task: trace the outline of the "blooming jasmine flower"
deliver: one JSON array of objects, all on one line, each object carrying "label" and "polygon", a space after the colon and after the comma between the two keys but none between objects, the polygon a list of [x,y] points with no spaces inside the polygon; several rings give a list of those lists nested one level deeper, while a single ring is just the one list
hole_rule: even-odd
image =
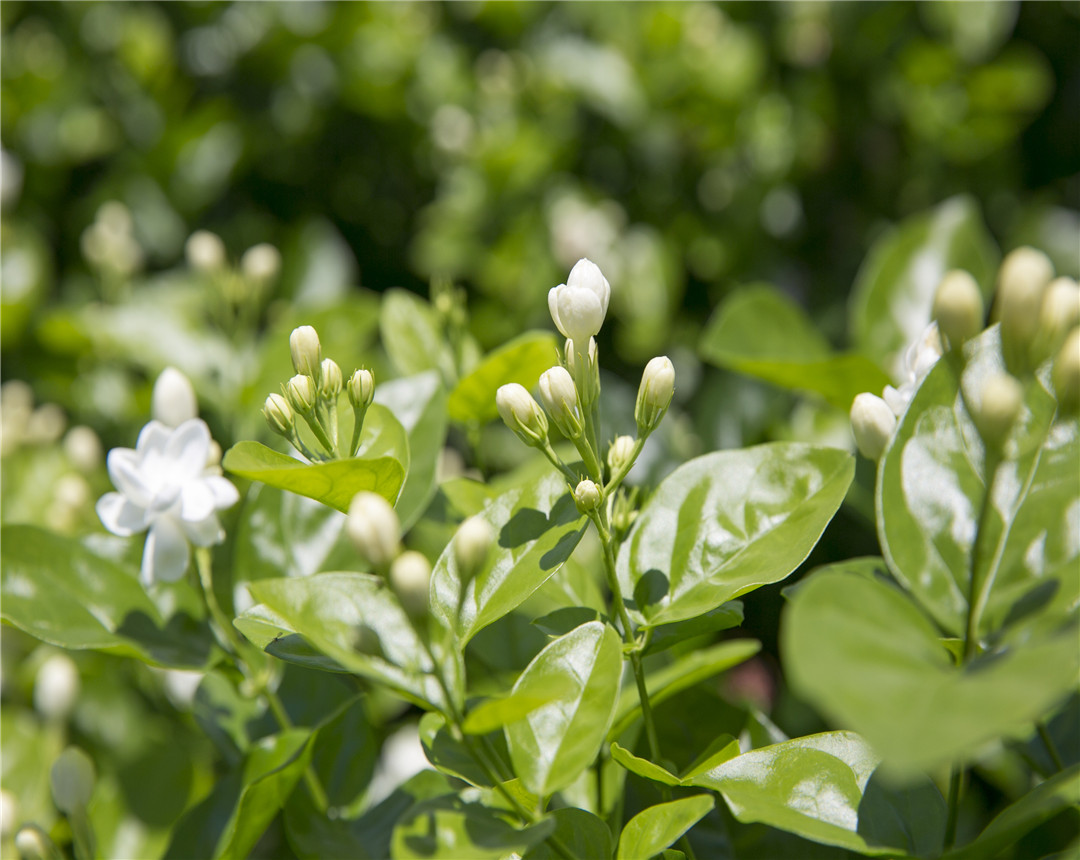
[{"label": "blooming jasmine flower", "polygon": [[899,387],[887,386],[883,392],[883,398],[896,416],[901,416],[907,408],[922,381],[941,356],[943,351],[937,324],[932,322],[924,330],[920,338],[908,347],[904,357],[901,383]]},{"label": "blooming jasmine flower", "polygon": [[135,449],[117,448],[110,451],[107,458],[108,473],[118,491],[105,494],[97,503],[97,512],[106,530],[121,536],[131,536],[149,530],[141,566],[141,578],[145,585],[155,581],[171,582],[183,577],[190,559],[190,544],[209,546],[223,541],[224,533],[215,512],[235,504],[240,497],[234,485],[207,467],[212,444],[209,428],[201,419],[193,418],[173,429],[158,421],[150,421],[140,433]]},{"label": "blooming jasmine flower", "polygon": [[559,331],[581,347],[575,347],[583,351],[587,350],[589,338],[597,334],[605,318],[610,297],[610,286],[597,265],[583,257],[572,269],[565,283],[550,289],[548,299],[550,313]]}]

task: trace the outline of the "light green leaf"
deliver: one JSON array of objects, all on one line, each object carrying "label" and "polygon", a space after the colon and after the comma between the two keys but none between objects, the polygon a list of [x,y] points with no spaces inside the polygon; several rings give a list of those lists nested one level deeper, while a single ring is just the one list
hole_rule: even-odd
[{"label": "light green leaf", "polygon": [[669,786],[682,786],[682,780],[661,766],[635,755],[617,743],[612,742],[610,749],[612,759],[630,772],[647,779]]},{"label": "light green leaf", "polygon": [[835,571],[816,576],[791,601],[781,628],[784,660],[792,687],[835,721],[861,732],[895,770],[918,771],[966,758],[987,742],[1005,735],[1030,734],[1032,723],[1073,690],[1080,666],[1075,627],[1007,648],[959,667],[941,641],[939,630],[900,589],[854,573]]},{"label": "light green leaf", "polygon": [[467,715],[462,727],[463,731],[468,734],[487,734],[523,719],[536,709],[551,702],[556,699],[572,693],[564,684],[561,690],[554,685],[539,695],[531,694],[511,694],[506,697],[486,700],[475,707]]},{"label": "light green leaf", "polygon": [[[680,656],[675,662],[646,674],[646,687],[653,707],[707,678],[743,662],[758,652],[761,646],[758,641],[746,639],[723,642],[705,649]],[[629,728],[641,715],[640,701],[636,687],[627,687],[620,695],[609,737],[612,741]]]},{"label": "light green leaf", "polygon": [[453,381],[455,374],[455,360],[436,313],[429,303],[405,289],[392,288],[383,293],[379,324],[383,346],[402,375],[409,376],[435,370],[447,381]]},{"label": "light green leaf", "polygon": [[[429,712],[422,717],[419,723],[419,736],[426,756],[429,762],[440,771],[463,780],[479,787],[491,787],[492,783],[482,766],[478,764],[469,746],[472,742],[456,736],[448,727],[445,716],[437,713]],[[491,740],[498,746],[504,749],[502,733],[491,735]]]},{"label": "light green leaf", "polygon": [[659,653],[696,637],[740,626],[743,621],[743,603],[736,599],[698,616],[681,621],[652,628],[652,634],[643,652],[643,656]]},{"label": "light green leaf", "polygon": [[713,798],[708,795],[698,795],[649,807],[632,818],[624,828],[618,844],[617,860],[647,860],[670,846],[714,808]]},{"label": "light green leaf", "polygon": [[718,451],[686,462],[663,481],[639,515],[618,557],[618,572],[624,592],[633,595],[637,609],[652,627],[699,616],[738,596],[788,576],[808,555],[841,503],[855,471],[853,458],[845,451],[796,443],[774,443],[736,451]]},{"label": "light green leaf", "polygon": [[204,668],[212,661],[217,651],[205,622],[180,611],[165,619],[139,582],[136,573],[99,556],[76,541],[33,526],[5,526],[0,534],[0,618],[39,639],[64,648],[97,650],[137,658],[150,664],[182,668]]},{"label": "light green leaf", "polygon": [[530,713],[524,720],[508,725],[505,730],[514,771],[529,790],[540,796],[546,796],[570,784],[592,763],[604,739],[614,710],[622,667],[620,639],[613,629],[595,620],[548,644],[526,668],[513,688],[513,695],[542,697],[552,690],[559,690],[558,697]]},{"label": "light green leaf", "polygon": [[447,627],[456,631],[464,643],[481,629],[517,607],[558,570],[574,550],[584,533],[587,524],[584,517],[578,513],[563,477],[548,467],[542,472],[527,472],[517,485],[491,501],[479,515],[493,527],[496,539],[486,566],[467,587],[459,618],[457,608],[460,585],[453,543],[447,546],[435,565],[431,589],[433,614]]},{"label": "light green leaf", "polygon": [[1000,257],[997,247],[982,221],[976,202],[965,195],[947,199],[933,210],[911,217],[879,238],[869,251],[855,281],[850,304],[851,328],[857,348],[874,359],[885,369],[891,371],[896,356],[917,339],[930,321],[933,296],[943,275],[950,269],[963,269],[971,273],[980,285],[985,299],[989,300],[994,276]]},{"label": "light green leaf", "polygon": [[724,301],[711,319],[701,340],[700,351],[705,359],[719,366],[752,376],[784,388],[807,391],[819,395],[832,405],[847,411],[856,395],[864,391],[880,391],[890,380],[870,359],[858,354],[833,354],[831,347],[805,312],[792,300],[769,284],[755,284],[737,290]]},{"label": "light green leaf", "polygon": [[511,383],[519,383],[529,390],[536,385],[541,374],[558,362],[558,348],[555,336],[547,332],[527,332],[493,351],[470,373],[459,381],[449,397],[449,414],[453,420],[462,423],[476,422],[485,423],[498,417],[495,401],[496,392],[500,386]]},{"label": "light green leaf", "polygon": [[[963,401],[977,402],[986,378],[1003,371],[998,326],[965,345],[967,362],[961,379],[952,361],[941,359],[924,380],[899,425],[879,467],[877,494],[878,529],[886,559],[895,575],[951,636],[964,635],[976,525],[987,489],[983,446]],[[992,584],[979,632],[981,637],[1001,628],[1017,606],[1042,602],[1061,615],[1080,600],[1080,577],[1076,576],[1080,545],[1076,538],[1080,504],[1080,428],[1075,418],[1054,417],[1056,404],[1039,376],[1028,385],[1023,412],[1006,450],[1010,455],[998,471],[982,531],[980,557],[986,564],[980,579]]]},{"label": "light green leaf", "polygon": [[[603,820],[596,815],[583,809],[570,807],[554,810],[549,817],[555,821],[555,828],[552,834],[571,856],[583,860],[610,860],[613,848],[610,830]],[[530,848],[521,860],[564,860],[563,856],[553,849],[550,841],[544,841]]]}]

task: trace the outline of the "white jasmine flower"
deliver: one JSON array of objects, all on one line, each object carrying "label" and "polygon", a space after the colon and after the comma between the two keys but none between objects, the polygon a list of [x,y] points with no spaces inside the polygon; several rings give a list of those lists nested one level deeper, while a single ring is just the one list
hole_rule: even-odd
[{"label": "white jasmine flower", "polygon": [[901,416],[907,408],[922,381],[943,354],[942,346],[936,323],[930,323],[924,330],[919,339],[909,346],[904,356],[902,375],[899,387],[887,386],[883,392],[883,398],[896,416]]},{"label": "white jasmine flower", "polygon": [[610,297],[610,286],[597,265],[583,257],[572,269],[565,283],[551,289],[548,296],[549,308],[553,320],[561,333],[577,343],[587,344],[590,337],[597,334],[605,318]]},{"label": "white jasmine flower", "polygon": [[155,581],[176,581],[184,575],[190,559],[190,544],[206,546],[222,542],[224,533],[215,512],[235,504],[239,498],[238,492],[228,480],[206,469],[212,442],[207,424],[195,417],[172,429],[158,421],[151,421],[141,431],[135,449],[117,448],[110,451],[107,458],[108,473],[119,492],[106,493],[97,503],[97,513],[107,530],[121,536],[130,536],[149,529],[142,561],[141,578],[145,585]]}]

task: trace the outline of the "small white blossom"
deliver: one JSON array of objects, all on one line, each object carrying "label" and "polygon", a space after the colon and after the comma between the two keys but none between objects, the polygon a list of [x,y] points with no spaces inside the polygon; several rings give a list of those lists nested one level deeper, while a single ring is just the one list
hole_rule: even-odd
[{"label": "small white blossom", "polygon": [[610,297],[610,285],[598,267],[593,262],[583,258],[572,269],[565,284],[561,284],[551,289],[548,296],[549,310],[558,329],[565,337],[582,344],[587,344],[590,337],[597,334],[605,318]]},{"label": "small white blossom", "polygon": [[108,473],[119,492],[106,493],[98,502],[96,511],[107,530],[121,536],[131,536],[149,529],[142,560],[141,577],[145,584],[155,581],[176,581],[184,575],[190,559],[190,543],[204,547],[221,542],[225,535],[215,512],[235,504],[239,498],[237,490],[229,481],[207,469],[212,440],[206,423],[197,418],[186,421],[174,430],[158,421],[150,421],[140,433],[135,449],[117,448],[110,451],[107,458]]},{"label": "small white blossom", "polygon": [[883,398],[896,416],[901,416],[907,408],[922,381],[942,355],[942,346],[936,323],[931,323],[924,330],[919,339],[909,346],[904,356],[902,378],[898,387],[886,386],[883,392]]}]

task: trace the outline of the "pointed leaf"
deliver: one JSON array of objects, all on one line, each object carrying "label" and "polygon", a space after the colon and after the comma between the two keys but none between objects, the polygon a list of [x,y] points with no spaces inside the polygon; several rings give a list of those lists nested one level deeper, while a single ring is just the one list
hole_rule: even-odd
[{"label": "pointed leaf", "polygon": [[402,375],[408,376],[435,370],[447,380],[453,380],[455,363],[453,353],[444,335],[443,327],[431,305],[415,294],[400,288],[391,288],[383,293],[379,324],[383,346]]},{"label": "pointed leaf", "polygon": [[462,423],[476,422],[485,423],[499,417],[494,400],[499,386],[517,382],[528,389],[535,387],[541,374],[558,362],[558,349],[556,337],[548,332],[528,332],[508,342],[491,353],[470,373],[459,381],[449,397],[449,414],[453,420]]},{"label": "pointed leaf", "polygon": [[[613,848],[610,830],[601,818],[586,810],[571,807],[553,810],[550,817],[555,821],[555,828],[552,834],[571,856],[584,860],[610,860]],[[563,856],[553,849],[549,840],[531,847],[521,860],[564,860]]]},{"label": "pointed leaf", "polygon": [[618,860],[647,860],[671,845],[713,809],[714,803],[710,795],[698,795],[650,807],[635,816],[626,824],[621,835],[616,856]]},{"label": "pointed leaf", "polygon": [[610,748],[612,759],[630,772],[647,779],[669,786],[680,786],[682,783],[681,779],[659,765],[634,755],[628,750],[613,741]]}]

